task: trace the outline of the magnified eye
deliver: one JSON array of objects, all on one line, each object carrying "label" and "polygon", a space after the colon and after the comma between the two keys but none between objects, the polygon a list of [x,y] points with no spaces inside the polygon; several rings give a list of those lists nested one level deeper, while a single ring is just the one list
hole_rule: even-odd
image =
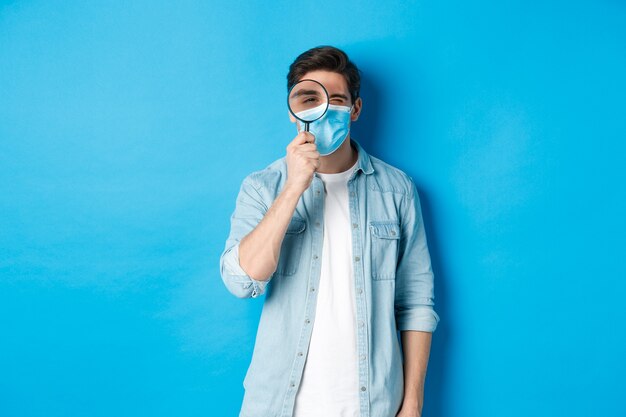
[{"label": "magnified eye", "polygon": [[[307,79],[308,80],[301,80],[292,87],[288,95],[288,105],[290,110],[294,115],[300,112],[309,110],[318,109],[317,113],[313,114],[309,112],[301,117],[308,117],[312,121],[322,116],[326,111],[329,100],[328,93],[322,84],[316,81]],[[322,105],[326,105],[326,109],[321,109]]]},{"label": "magnified eye", "polygon": [[319,101],[317,98],[313,97],[308,97],[310,98],[305,98],[303,101],[303,105],[312,106],[313,106]]}]

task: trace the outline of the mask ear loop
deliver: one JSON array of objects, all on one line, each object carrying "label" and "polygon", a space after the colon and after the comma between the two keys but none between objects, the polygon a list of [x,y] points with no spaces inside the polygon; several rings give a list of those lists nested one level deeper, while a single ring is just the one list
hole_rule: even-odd
[{"label": "mask ear loop", "polygon": [[352,110],[354,109],[354,102],[360,97],[358,94],[354,101],[353,102],[350,108],[350,114],[352,114]]}]

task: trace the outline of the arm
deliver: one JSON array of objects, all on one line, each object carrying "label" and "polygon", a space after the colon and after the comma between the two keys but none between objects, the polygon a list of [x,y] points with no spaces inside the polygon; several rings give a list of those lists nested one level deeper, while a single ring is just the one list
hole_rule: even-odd
[{"label": "arm", "polygon": [[402,415],[417,416],[421,415],[424,385],[432,335],[438,325],[439,317],[434,308],[434,290],[433,275],[418,192],[411,179],[411,193],[403,200],[401,219],[401,236],[396,274],[395,312],[397,328],[401,333],[402,342],[405,385],[405,394]]},{"label": "arm", "polygon": [[401,210],[401,235],[396,272],[395,307],[396,324],[399,331],[413,330],[427,332],[434,332],[439,321],[439,316],[434,310],[434,288],[433,275],[422,215],[420,200],[415,185],[411,179],[411,193],[405,197]]},{"label": "arm", "polygon": [[240,264],[252,279],[262,281],[268,281],[276,269],[279,259],[281,244],[300,197],[300,193],[287,186],[283,189],[258,225],[240,241],[239,256]]},{"label": "arm", "polygon": [[412,331],[402,331],[401,334],[403,355],[404,375],[404,398],[402,406],[402,413],[407,413],[408,416],[421,416],[423,404],[424,388],[432,336],[432,332]]},{"label": "arm", "polygon": [[292,217],[301,194],[289,186],[284,187],[269,209],[267,209],[259,192],[250,179],[246,178],[242,184],[237,199],[235,211],[231,217],[231,231],[220,259],[220,267],[222,279],[230,292],[240,298],[256,297],[262,295],[277,266],[281,247],[288,225]]},{"label": "arm", "polygon": [[282,242],[298,202],[303,192],[310,186],[314,173],[320,166],[319,154],[315,148],[313,135],[308,132],[300,132],[286,148],[286,161],[288,169],[288,178],[285,182],[282,190],[268,210],[258,189],[248,177],[243,182],[237,200],[235,211],[231,217],[231,231],[220,259],[220,265],[222,278],[229,291],[240,298],[257,297],[265,292],[265,288],[277,268]]}]

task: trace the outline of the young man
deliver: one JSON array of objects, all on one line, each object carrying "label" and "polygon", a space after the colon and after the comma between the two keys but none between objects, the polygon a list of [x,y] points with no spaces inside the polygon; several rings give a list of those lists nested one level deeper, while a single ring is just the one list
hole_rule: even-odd
[{"label": "young man", "polygon": [[299,80],[312,79],[322,84],[328,92],[330,103],[326,114],[310,124],[310,133],[290,114],[299,132],[286,148],[286,155],[243,179],[231,221],[231,231],[220,259],[221,276],[228,290],[239,298],[265,296],[251,363],[243,382],[245,391],[240,417],[413,417],[421,415],[424,385],[432,335],[439,321],[434,305],[433,276],[418,193],[411,177],[402,171],[368,154],[349,133],[350,124],[358,119],[362,106],[359,71],[342,50],[324,45],[304,52],[291,64],[287,78],[289,90]]}]

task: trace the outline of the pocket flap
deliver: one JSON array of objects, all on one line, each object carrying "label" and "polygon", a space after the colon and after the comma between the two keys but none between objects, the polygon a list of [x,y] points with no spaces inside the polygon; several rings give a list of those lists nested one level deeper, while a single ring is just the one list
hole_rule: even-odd
[{"label": "pocket flap", "polygon": [[400,226],[398,222],[392,221],[370,221],[370,227],[374,236],[381,238],[388,239],[400,239]]},{"label": "pocket flap", "polygon": [[288,225],[286,232],[287,233],[300,233],[304,231],[306,227],[306,221],[303,219],[295,217],[293,217]]}]

